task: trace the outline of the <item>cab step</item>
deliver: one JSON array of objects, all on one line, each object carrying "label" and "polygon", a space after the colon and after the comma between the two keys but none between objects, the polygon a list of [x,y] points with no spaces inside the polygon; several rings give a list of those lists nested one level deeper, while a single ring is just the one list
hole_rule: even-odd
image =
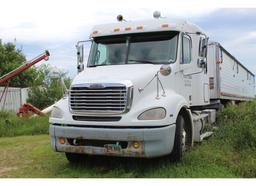
[{"label": "cab step", "polygon": [[[204,138],[205,139],[211,136],[214,133],[211,131],[205,131],[206,126],[212,126],[210,125],[214,123],[215,123],[216,119],[215,120],[216,115],[216,111],[212,109],[206,109],[208,110],[197,111],[193,111],[192,113],[194,133],[193,140],[194,138],[194,142],[202,142]],[[211,128],[213,127],[209,127]]]},{"label": "cab step", "polygon": [[203,140],[208,138],[211,136],[212,136],[213,132],[211,131],[207,132],[206,132],[200,135],[200,141],[204,141]]}]

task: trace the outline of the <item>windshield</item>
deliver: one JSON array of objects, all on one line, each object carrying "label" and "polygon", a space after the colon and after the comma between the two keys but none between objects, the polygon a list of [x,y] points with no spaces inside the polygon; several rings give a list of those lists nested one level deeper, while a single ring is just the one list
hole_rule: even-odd
[{"label": "windshield", "polygon": [[178,32],[161,32],[156,33],[151,33],[135,34],[127,35],[111,36],[96,38],[95,39],[92,45],[92,49],[90,53],[89,61],[88,66],[90,67],[94,66],[107,65],[113,65],[132,64],[145,63],[160,64],[173,62],[176,60],[177,50],[178,36]]}]

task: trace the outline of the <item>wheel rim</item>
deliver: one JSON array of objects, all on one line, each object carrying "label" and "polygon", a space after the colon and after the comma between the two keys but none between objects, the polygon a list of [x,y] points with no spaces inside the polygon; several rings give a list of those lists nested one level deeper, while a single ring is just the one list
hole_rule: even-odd
[{"label": "wheel rim", "polygon": [[183,153],[186,149],[186,132],[184,128],[183,127],[182,134],[182,151]]}]

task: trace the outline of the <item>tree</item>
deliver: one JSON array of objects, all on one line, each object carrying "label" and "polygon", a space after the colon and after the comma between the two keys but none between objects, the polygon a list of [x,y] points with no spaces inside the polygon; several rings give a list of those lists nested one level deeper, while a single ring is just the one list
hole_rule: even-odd
[{"label": "tree", "polygon": [[[14,44],[10,43],[3,44],[1,40],[0,41],[0,77],[15,69],[23,64],[26,60],[25,56],[23,55],[21,50],[16,49]],[[37,71],[35,67],[30,68],[11,79],[9,86],[18,87],[27,87],[31,86],[36,83],[35,82],[34,80],[38,77]],[[35,81],[39,83],[41,82]]]},{"label": "tree", "polygon": [[[60,72],[59,76],[62,77],[60,78],[58,78],[51,76],[52,67],[44,64],[37,68],[35,67],[30,67],[30,68],[11,79],[9,86],[25,88],[23,87],[29,87],[29,99],[26,101],[32,104],[41,109],[42,109],[53,104],[57,101],[63,96],[64,92],[63,88],[61,85],[60,80],[62,79],[67,87],[69,87],[71,80],[67,77],[66,73]],[[26,61],[26,57],[23,55],[21,50],[17,50],[14,44],[10,43],[3,44],[0,39],[0,77],[6,74],[20,66]]]},{"label": "tree", "polygon": [[40,77],[39,79],[43,78],[42,84],[39,86],[36,85],[31,87],[29,90],[29,97],[27,101],[28,102],[41,109],[43,109],[53,104],[57,101],[63,97],[64,93],[65,92],[63,87],[61,84],[61,77],[67,87],[69,87],[71,82],[70,78],[68,78],[66,73],[62,72],[59,71],[59,77],[56,77],[52,76],[52,68],[50,65],[46,65],[44,64],[39,67],[37,71]]}]

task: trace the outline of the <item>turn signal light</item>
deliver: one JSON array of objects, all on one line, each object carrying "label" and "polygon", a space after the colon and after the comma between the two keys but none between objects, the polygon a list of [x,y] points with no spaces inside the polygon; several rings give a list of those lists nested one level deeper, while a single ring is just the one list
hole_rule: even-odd
[{"label": "turn signal light", "polygon": [[133,142],[133,146],[136,150],[137,149],[140,147],[140,143],[138,142]]},{"label": "turn signal light", "polygon": [[65,144],[65,138],[61,137],[59,139],[59,143],[61,144]]}]

